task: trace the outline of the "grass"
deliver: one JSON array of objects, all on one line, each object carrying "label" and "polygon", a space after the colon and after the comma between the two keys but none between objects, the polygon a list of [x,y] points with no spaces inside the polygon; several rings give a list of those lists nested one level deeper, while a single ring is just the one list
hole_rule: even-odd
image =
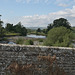
[{"label": "grass", "polygon": [[24,39],[23,38],[19,38],[16,40],[16,44],[22,44],[20,45],[24,44]]},{"label": "grass", "polygon": [[10,35],[17,36],[21,34],[19,33],[7,32],[9,33],[5,33],[5,35]]},{"label": "grass", "polygon": [[19,38],[13,38],[13,40],[16,44],[27,45],[35,45],[35,41],[36,43],[36,45],[43,45],[43,43],[44,39],[39,39],[27,38],[17,37]]},{"label": "grass", "polygon": [[25,43],[25,45],[34,45],[34,44],[33,40],[26,40]]},{"label": "grass", "polygon": [[23,38],[19,38],[17,39],[16,40],[16,44],[27,45],[33,45],[34,44],[33,40],[29,39],[26,39],[26,40]]},{"label": "grass", "polygon": [[42,32],[30,31],[32,32],[28,32],[28,34],[30,34],[41,35],[46,36],[46,34]]}]

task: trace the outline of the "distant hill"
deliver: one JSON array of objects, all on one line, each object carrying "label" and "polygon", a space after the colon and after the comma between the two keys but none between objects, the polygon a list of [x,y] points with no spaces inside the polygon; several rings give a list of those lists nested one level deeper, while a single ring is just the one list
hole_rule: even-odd
[{"label": "distant hill", "polygon": [[42,30],[42,29],[46,29],[46,27],[27,27],[25,28],[35,30],[39,28]]}]

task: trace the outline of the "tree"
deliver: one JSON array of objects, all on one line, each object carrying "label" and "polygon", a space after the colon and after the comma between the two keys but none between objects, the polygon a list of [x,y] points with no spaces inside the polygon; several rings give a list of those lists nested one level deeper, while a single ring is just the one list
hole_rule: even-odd
[{"label": "tree", "polygon": [[21,30],[22,26],[20,21],[19,23],[14,26],[15,31],[14,29],[14,31],[17,33],[21,33]]},{"label": "tree", "polygon": [[[0,18],[0,37],[3,37],[5,32],[4,31],[4,27],[2,27],[3,21],[2,22]],[[0,16],[1,16],[1,15],[0,14]]]},{"label": "tree", "polygon": [[63,26],[67,28],[67,29],[71,29],[70,23],[69,23],[67,19],[63,18],[61,18],[54,20],[53,23],[49,24],[48,23],[47,32],[51,29],[55,27],[58,27]]},{"label": "tree", "polygon": [[5,34],[5,31],[4,26],[3,28],[1,23],[0,25],[0,35],[1,39]]},{"label": "tree", "polygon": [[24,27],[23,26],[20,21],[19,23],[14,26],[14,30],[16,33],[20,33],[21,35],[26,36],[27,34],[27,29]]},{"label": "tree", "polygon": [[53,23],[53,27],[58,27],[63,26],[67,28],[68,29],[70,29],[71,25],[70,27],[70,24],[67,19],[61,18],[54,20]]},{"label": "tree", "polygon": [[57,27],[50,30],[48,33],[47,39],[45,40],[44,44],[48,46],[63,46],[68,47],[72,44],[71,43],[73,36],[73,34],[71,30],[66,28],[67,27],[64,27],[60,26],[62,27]]},{"label": "tree", "polygon": [[43,29],[42,32],[46,34],[47,33],[47,29]]},{"label": "tree", "polygon": [[22,27],[21,30],[21,35],[22,35],[26,36],[27,34],[27,29],[24,27]]},{"label": "tree", "polygon": [[5,28],[6,30],[6,31],[10,32],[14,31],[14,27],[13,24],[7,23]]},{"label": "tree", "polygon": [[51,29],[53,28],[53,24],[51,23],[52,24],[48,24],[47,28],[47,32]]},{"label": "tree", "polygon": [[37,32],[41,32],[41,29],[39,28],[38,27]]}]

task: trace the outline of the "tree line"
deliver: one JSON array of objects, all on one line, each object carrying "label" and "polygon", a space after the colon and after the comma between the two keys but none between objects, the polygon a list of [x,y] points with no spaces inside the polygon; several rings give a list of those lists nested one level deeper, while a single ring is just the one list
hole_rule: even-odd
[{"label": "tree line", "polygon": [[8,32],[20,33],[20,35],[25,36],[27,35],[27,30],[21,23],[20,21],[19,23],[15,25],[8,23],[6,25],[5,30]]},{"label": "tree line", "polygon": [[46,30],[47,36],[46,41],[45,39],[44,45],[49,46],[57,46],[68,47],[72,47],[73,45],[72,44],[72,40],[75,39],[74,34],[75,36],[75,33],[71,26],[71,24],[67,21],[69,20],[62,18],[60,18],[53,21],[53,23],[49,24],[48,25]]},{"label": "tree line", "polygon": [[63,18],[58,18],[60,19],[55,19],[53,22],[53,23],[48,24],[47,28],[42,30],[39,28],[35,31],[37,32],[41,32],[45,33],[47,37],[45,41],[44,40],[44,45],[49,46],[56,46],[69,47],[73,47],[73,46],[72,42],[73,44],[73,39],[75,39],[75,27],[71,27],[71,25],[67,19]]},{"label": "tree line", "polygon": [[[71,27],[71,25],[68,21],[67,19],[63,18],[58,18],[60,19],[55,19],[53,22],[53,23],[48,24],[47,28],[42,30],[39,28],[36,30],[36,34],[43,32],[45,34],[46,34],[47,37],[45,41],[44,40],[44,45],[51,46],[66,46],[67,47],[72,46],[72,40],[75,39],[75,28],[73,27]],[[10,33],[8,32],[14,33],[18,33],[22,36],[26,36],[27,34],[27,29],[20,23],[22,22],[20,22],[15,25],[8,23],[6,25],[4,29],[3,25],[3,21],[0,20],[0,37],[2,37],[6,34],[4,33]]]},{"label": "tree line", "polygon": [[[5,27],[3,27],[3,20],[2,22],[0,18],[0,38],[4,37],[6,34],[6,33],[10,33],[8,32],[13,33],[18,33],[22,36],[26,36],[27,35],[27,31],[26,27],[25,27],[20,23],[22,22],[20,22],[15,25],[11,24],[12,23],[7,23]],[[1,18],[1,14],[0,16]]]}]

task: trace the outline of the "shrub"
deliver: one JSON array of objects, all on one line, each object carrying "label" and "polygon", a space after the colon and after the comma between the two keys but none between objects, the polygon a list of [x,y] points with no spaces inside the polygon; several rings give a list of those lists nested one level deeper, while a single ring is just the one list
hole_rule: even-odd
[{"label": "shrub", "polygon": [[25,45],[33,45],[33,43],[34,45],[33,40],[27,40],[25,43]]},{"label": "shrub", "polygon": [[43,42],[43,39],[39,39],[39,42]]},{"label": "shrub", "polygon": [[56,46],[69,47],[70,46],[72,42],[71,43],[73,36],[73,32],[71,30],[61,26],[62,27],[57,27],[50,30],[48,33],[47,39],[45,40],[44,45],[51,46]]},{"label": "shrub", "polygon": [[19,37],[16,41],[16,44],[23,44],[24,43],[24,39],[20,38]]}]

